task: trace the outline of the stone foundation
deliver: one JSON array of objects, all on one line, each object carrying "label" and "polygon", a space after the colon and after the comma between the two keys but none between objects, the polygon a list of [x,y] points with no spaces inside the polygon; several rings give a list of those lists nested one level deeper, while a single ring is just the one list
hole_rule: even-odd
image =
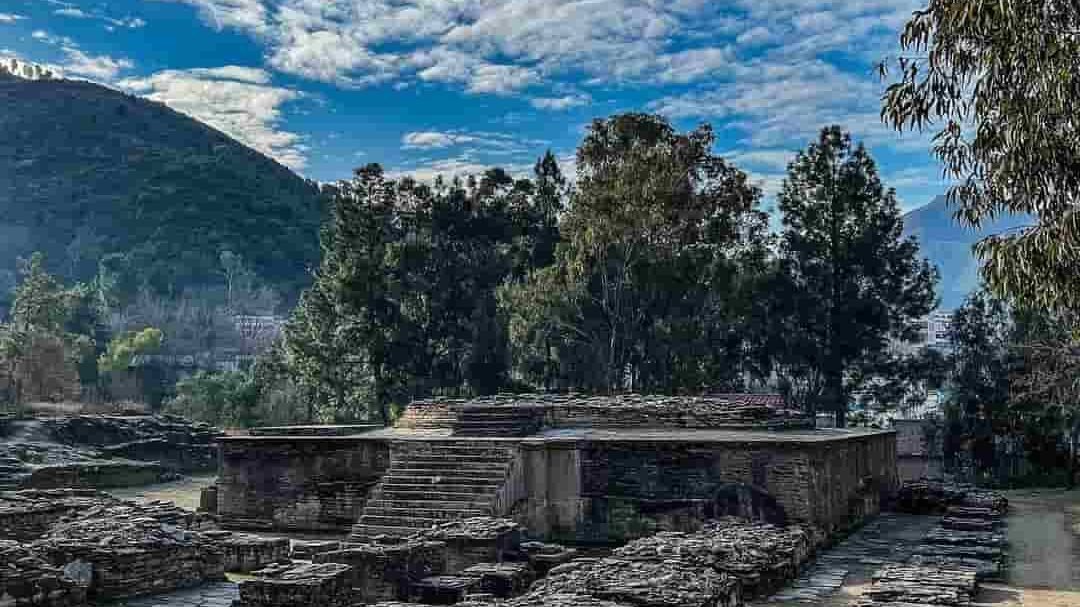
[{"label": "stone foundation", "polygon": [[388,464],[388,447],[384,442],[366,440],[360,437],[316,436],[284,436],[280,437],[228,437],[221,440],[221,469],[217,483],[217,512],[224,525],[240,528],[339,532],[347,531],[359,518],[371,487],[378,481]]},{"label": "stone foundation", "polygon": [[850,527],[877,513],[882,494],[894,490],[896,484],[893,434],[889,432],[821,431],[813,433],[756,433],[614,434],[607,436],[525,438],[522,445],[525,460],[522,499],[515,504],[514,519],[545,537],[577,543],[622,541],[666,530],[682,531],[695,530],[705,518],[733,515],[780,524],[791,522],[808,523],[825,535]]}]

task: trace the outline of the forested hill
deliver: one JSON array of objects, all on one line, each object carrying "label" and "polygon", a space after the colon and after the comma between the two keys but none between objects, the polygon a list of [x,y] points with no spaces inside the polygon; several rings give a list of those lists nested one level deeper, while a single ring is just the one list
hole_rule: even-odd
[{"label": "forested hill", "polygon": [[168,293],[221,280],[220,254],[224,249],[239,254],[257,275],[289,298],[307,281],[306,268],[319,264],[318,233],[322,215],[318,187],[274,161],[206,125],[161,104],[86,82],[62,80],[28,80],[0,75],[0,292],[1,300],[10,288],[16,257],[42,250],[50,269],[70,280],[88,280],[96,274],[100,260],[113,253],[108,262],[130,274],[124,278]]},{"label": "forested hill", "polygon": [[905,235],[915,235],[919,241],[923,254],[938,267],[940,274],[938,289],[941,300],[940,309],[951,310],[959,307],[968,293],[978,288],[980,283],[978,259],[972,249],[973,245],[986,236],[999,233],[1026,223],[1024,217],[1012,216],[1002,217],[979,230],[961,225],[953,217],[954,209],[949,206],[945,196],[939,196],[928,204],[904,215]]}]

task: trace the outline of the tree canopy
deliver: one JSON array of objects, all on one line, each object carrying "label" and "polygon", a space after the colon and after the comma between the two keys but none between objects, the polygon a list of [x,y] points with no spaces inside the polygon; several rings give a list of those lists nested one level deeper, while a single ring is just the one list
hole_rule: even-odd
[{"label": "tree canopy", "polygon": [[[1076,278],[1080,273],[1080,126],[1074,118],[1080,75],[1075,67],[1080,56],[1080,4],[1047,0],[973,2],[966,0],[931,0],[922,10],[916,11],[900,37],[902,55],[895,61],[896,74],[883,99],[882,118],[899,130],[933,130],[934,150],[943,163],[946,174],[958,183],[949,191],[960,218],[976,227],[1009,212],[1032,217],[1030,225],[986,238],[976,248],[984,262],[983,275],[994,292],[1036,305],[1077,308],[1080,304],[1080,289],[1076,289]],[[882,63],[884,73],[889,73],[890,64]]]}]

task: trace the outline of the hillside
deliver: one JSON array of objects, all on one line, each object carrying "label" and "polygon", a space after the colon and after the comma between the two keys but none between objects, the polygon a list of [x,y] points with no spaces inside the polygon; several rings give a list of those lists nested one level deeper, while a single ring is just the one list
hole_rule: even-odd
[{"label": "hillside", "polygon": [[60,80],[30,80],[0,76],[0,291],[9,289],[16,258],[38,250],[46,253],[49,268],[70,281],[92,279],[102,257],[115,252],[126,256],[121,265],[135,275],[126,278],[169,292],[220,281],[219,252],[227,249],[239,254],[260,277],[290,297],[306,282],[306,268],[318,264],[318,231],[322,215],[317,187],[278,163],[203,124],[164,105],[87,82]]},{"label": "hillside", "polygon": [[941,278],[938,289],[942,309],[950,310],[960,306],[967,294],[980,286],[979,262],[972,250],[973,245],[985,236],[998,233],[1025,223],[1024,218],[1015,216],[1002,217],[980,230],[976,230],[960,225],[953,217],[953,212],[944,196],[939,196],[930,203],[904,215],[905,235],[913,235],[918,238],[923,254],[938,267]]}]

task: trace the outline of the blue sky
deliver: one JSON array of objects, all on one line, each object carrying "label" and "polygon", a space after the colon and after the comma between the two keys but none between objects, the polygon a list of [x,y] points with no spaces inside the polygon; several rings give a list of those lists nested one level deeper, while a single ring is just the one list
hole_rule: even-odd
[{"label": "blue sky", "polygon": [[476,172],[497,164],[522,173],[550,147],[572,171],[572,154],[589,120],[624,110],[664,113],[684,130],[705,121],[715,126],[718,152],[751,174],[771,194],[779,187],[787,161],[825,124],[840,123],[870,147],[888,184],[896,188],[905,209],[923,205],[945,189],[925,136],[898,136],[879,123],[879,98],[883,86],[873,67],[876,61],[896,51],[897,33],[920,0],[577,0],[0,0],[0,58],[16,58],[53,67],[68,77],[85,78],[160,101],[211,124],[311,178],[326,181],[347,177],[354,166],[377,161],[392,171],[420,176]]}]

